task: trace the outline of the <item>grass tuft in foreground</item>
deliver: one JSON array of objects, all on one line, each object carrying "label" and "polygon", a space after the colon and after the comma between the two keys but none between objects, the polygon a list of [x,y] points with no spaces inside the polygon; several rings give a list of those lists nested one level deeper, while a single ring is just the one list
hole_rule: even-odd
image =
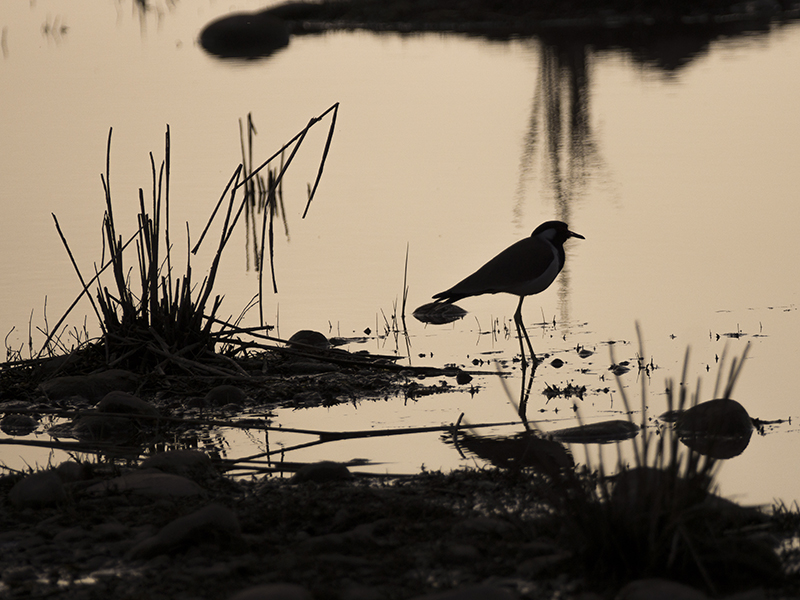
[{"label": "grass tuft in foreground", "polygon": [[[714,594],[774,583],[782,577],[781,564],[771,542],[752,533],[754,525],[763,523],[768,517],[758,510],[741,507],[714,494],[714,478],[720,462],[684,447],[670,427],[663,427],[655,433],[647,431],[646,382],[642,382],[641,435],[633,441],[633,467],[626,463],[618,445],[617,474],[607,476],[602,462],[594,469],[587,456],[587,465],[581,472],[569,471],[555,477],[551,503],[557,515],[560,529],[557,535],[573,549],[577,568],[596,584],[615,588],[635,578],[661,577],[696,586]],[[697,395],[690,398],[685,384],[688,367],[687,351],[681,384],[667,383],[667,399],[670,409],[681,409],[697,403]],[[746,352],[737,363],[734,359],[725,394],[730,395]],[[627,413],[632,415],[622,384],[617,380]]]}]

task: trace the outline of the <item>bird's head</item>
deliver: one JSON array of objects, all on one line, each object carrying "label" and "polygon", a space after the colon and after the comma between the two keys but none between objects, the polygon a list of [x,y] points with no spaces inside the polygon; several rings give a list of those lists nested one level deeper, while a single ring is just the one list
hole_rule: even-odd
[{"label": "bird's head", "polygon": [[566,223],[554,220],[545,222],[540,225],[532,232],[531,237],[538,237],[547,240],[554,244],[563,244],[568,238],[575,237],[581,239],[585,239],[583,235],[570,231]]}]

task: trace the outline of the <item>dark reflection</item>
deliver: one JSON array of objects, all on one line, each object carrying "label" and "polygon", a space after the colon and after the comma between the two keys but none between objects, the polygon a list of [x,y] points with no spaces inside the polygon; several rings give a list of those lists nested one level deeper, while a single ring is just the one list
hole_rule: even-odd
[{"label": "dark reflection", "polygon": [[[520,417],[525,432],[507,436],[479,436],[467,426],[460,428],[461,419],[443,438],[444,443],[452,444],[462,457],[466,458],[465,452],[487,461],[496,467],[515,470],[531,468],[554,477],[564,470],[572,469],[575,465],[572,455],[566,447],[557,441],[542,436],[537,427],[529,422],[527,416],[527,405],[535,373],[535,366],[528,372],[523,366],[519,399],[515,407]],[[511,396],[507,389],[512,404]]]},{"label": "dark reflection", "polygon": [[642,24],[623,27],[574,28],[555,31],[543,31],[537,37],[543,46],[557,49],[562,52],[569,47],[581,46],[591,56],[614,52],[626,55],[635,63],[669,76],[685,67],[698,58],[708,53],[713,42],[722,39],[764,37],[776,28],[789,23],[789,19],[779,20],[753,18],[736,20],[703,20],[664,23],[647,26]]},{"label": "dark reflection", "polygon": [[[767,34],[772,26],[769,19],[752,17],[725,21],[708,18],[706,22],[683,19],[668,19],[650,26],[637,24],[620,27],[566,27],[541,31],[538,35],[539,51],[538,77],[519,166],[519,178],[513,210],[514,222],[521,223],[528,206],[531,182],[538,178],[545,197],[552,201],[556,219],[573,224],[573,212],[587,196],[587,186],[602,175],[604,165],[591,124],[591,66],[598,55],[610,51],[626,53],[636,62],[669,76],[709,50],[712,41],[723,36],[762,36]],[[570,288],[570,272],[566,267],[559,278],[558,291],[562,321],[569,321],[568,292]],[[535,213],[550,212],[537,207]]]},{"label": "dark reflection", "polygon": [[209,53],[224,58],[238,58],[255,59],[269,56],[289,44],[289,30],[285,21],[275,16],[268,10],[256,13],[237,13],[225,16],[207,25],[200,34],[200,44]]},{"label": "dark reflection", "polygon": [[239,120],[243,172],[247,180],[243,187],[245,195],[244,206],[246,271],[255,270],[259,272],[259,289],[262,288],[262,278],[265,260],[269,260],[273,291],[277,293],[274,264],[274,221],[277,216],[283,224],[284,236],[288,242],[290,235],[284,204],[282,180],[278,182],[279,173],[284,171],[285,166],[282,154],[279,168],[274,169],[267,166],[267,180],[259,173],[254,173],[254,136],[258,134],[250,112],[245,121]]},{"label": "dark reflection", "polygon": [[585,43],[577,42],[553,46],[543,41],[540,48],[539,75],[520,164],[520,177],[514,210],[515,220],[521,219],[524,210],[528,180],[535,176],[535,165],[540,149],[544,152],[543,158],[544,184],[552,192],[557,218],[570,223],[572,205],[581,197],[589,174],[601,165],[590,127],[588,47]]},{"label": "dark reflection", "polygon": [[[520,222],[525,211],[528,184],[536,175],[537,165],[542,162],[543,184],[553,199],[556,217],[563,222],[572,223],[572,208],[583,197],[590,174],[600,168],[601,163],[590,125],[590,76],[588,62],[589,47],[584,42],[574,41],[556,45],[542,42],[540,49],[539,76],[532,103],[532,107],[520,162],[520,175],[513,212],[515,222]],[[569,268],[563,268],[558,285],[558,293],[562,321],[569,320],[567,297],[570,284]]]},{"label": "dark reflection", "polygon": [[574,468],[574,460],[568,450],[561,443],[538,436],[535,432],[529,431],[511,436],[479,436],[469,431],[457,430],[451,434],[446,434],[444,442],[453,444],[462,456],[466,458],[464,451],[483,459],[500,468],[512,469],[531,468],[544,473],[554,475],[560,471]]},{"label": "dark reflection", "polygon": [[743,406],[735,400],[724,398],[701,403],[683,411],[674,411],[662,415],[662,420],[674,423],[675,430],[680,441],[693,450],[713,458],[725,459],[740,455],[748,445],[754,428],[753,421]]}]

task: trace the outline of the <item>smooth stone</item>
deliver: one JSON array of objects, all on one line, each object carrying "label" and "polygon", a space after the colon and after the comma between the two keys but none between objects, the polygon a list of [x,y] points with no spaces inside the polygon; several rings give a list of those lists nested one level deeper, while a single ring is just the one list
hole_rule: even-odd
[{"label": "smooth stone", "polygon": [[141,377],[133,372],[121,369],[112,369],[102,372],[89,375],[90,379],[98,390],[106,389],[103,395],[111,391],[121,391],[133,393],[137,390],[141,382]]},{"label": "smooth stone", "polygon": [[472,564],[479,560],[481,556],[480,551],[474,546],[470,544],[450,543],[445,545],[442,549],[443,554],[449,561]]},{"label": "smooth stone", "polygon": [[8,495],[9,500],[16,508],[34,507],[34,508],[50,506],[66,501],[67,497],[61,479],[54,471],[43,471],[28,475],[13,486]]},{"label": "smooth stone", "polygon": [[319,332],[311,330],[300,330],[294,334],[289,338],[288,343],[291,346],[295,346],[301,349],[304,347],[311,347],[317,349],[326,349],[330,347],[331,343],[325,335]]},{"label": "smooth stone", "polygon": [[30,415],[24,414],[6,414],[0,421],[0,430],[11,436],[26,436],[36,430],[39,424],[37,420]]},{"label": "smooth stone", "polygon": [[725,459],[737,456],[743,452],[749,444],[754,427],[752,420],[744,407],[734,399],[714,399],[691,407],[675,416],[675,430],[683,443],[697,452],[716,458]]},{"label": "smooth stone", "polygon": [[36,375],[41,379],[43,379],[51,377],[71,364],[77,363],[78,359],[78,353],[72,353],[52,357],[41,362],[38,367],[35,368]]},{"label": "smooth stone", "polygon": [[37,388],[42,392],[51,400],[59,400],[75,396],[79,396],[91,401],[96,401],[103,397],[101,394],[98,398],[93,388],[88,376],[61,376],[41,383]]},{"label": "smooth stone", "polygon": [[75,396],[80,396],[94,403],[98,402],[107,394],[112,391],[134,392],[138,387],[140,380],[139,376],[131,372],[119,369],[112,369],[104,372],[88,375],[57,377],[41,383],[38,388],[51,400],[58,400]]},{"label": "smooth stone", "polygon": [[616,476],[611,495],[611,502],[622,509],[638,515],[649,514],[653,503],[663,497],[665,493],[670,493],[675,502],[680,502],[680,506],[689,506],[703,501],[708,495],[708,491],[700,482],[678,477],[673,473],[667,470],[644,466],[623,470]]},{"label": "smooth stone", "polygon": [[0,414],[9,411],[19,410],[26,411],[33,410],[36,405],[30,402],[22,400],[9,400],[0,402]]},{"label": "smooth stone", "polygon": [[128,531],[128,528],[124,525],[116,521],[109,521],[94,526],[91,531],[91,534],[94,539],[102,541],[117,540],[123,539]]},{"label": "smooth stone", "polygon": [[86,491],[91,494],[114,493],[131,493],[152,498],[177,498],[199,496],[204,494],[204,490],[194,482],[184,477],[167,473],[155,472],[134,472],[89,486]]},{"label": "smooth stone", "polygon": [[156,454],[142,461],[140,468],[145,469],[157,469],[163,472],[181,476],[196,480],[204,480],[217,474],[208,455],[198,450],[171,450]]},{"label": "smooth stone", "polygon": [[750,434],[753,428],[752,420],[746,410],[739,402],[729,399],[716,399],[697,404],[677,416],[675,423],[679,433],[691,433],[700,435],[719,436],[745,436]]},{"label": "smooth stone", "polygon": [[311,375],[338,371],[341,369],[338,366],[328,362],[310,361],[301,361],[288,363],[285,367],[286,371],[290,374],[297,375]]},{"label": "smooth stone", "polygon": [[447,302],[431,302],[418,307],[413,311],[412,316],[422,323],[437,325],[448,324],[460,319],[469,314],[465,310],[453,303]]},{"label": "smooth stone", "polygon": [[96,407],[98,411],[106,413],[118,413],[136,415],[152,416],[155,417],[159,416],[159,411],[151,404],[129,393],[120,391],[112,391],[105,395]]},{"label": "smooth stone", "polygon": [[615,600],[708,600],[708,596],[704,593],[694,588],[675,582],[663,579],[656,578],[633,581],[623,587],[617,595]]},{"label": "smooth stone", "polygon": [[89,537],[89,532],[81,527],[77,526],[63,529],[53,537],[53,541],[57,543],[62,543],[64,544],[73,543],[86,538]]},{"label": "smooth stone", "polygon": [[483,536],[490,535],[499,538],[505,537],[514,532],[514,527],[507,521],[493,517],[485,516],[479,516],[463,519],[453,526],[452,530],[454,534],[464,537],[468,539],[473,539],[477,536]]},{"label": "smooth stone", "polygon": [[415,597],[411,600],[516,600],[520,597],[515,593],[504,588],[488,585],[476,585],[458,589],[418,596]]},{"label": "smooth stone", "polygon": [[352,475],[345,465],[331,461],[322,461],[303,466],[294,475],[291,480],[294,483],[314,482],[315,483],[325,483],[337,481],[345,481],[351,479]]},{"label": "smooth stone", "polygon": [[3,571],[0,578],[7,587],[13,589],[28,583],[36,579],[39,575],[38,570],[26,565],[24,566],[13,567]]},{"label": "smooth stone", "polygon": [[63,483],[71,483],[88,480],[91,476],[91,470],[89,465],[70,460],[60,463],[55,470],[56,473]]},{"label": "smooth stone", "polygon": [[312,595],[307,589],[295,584],[277,583],[260,585],[245,589],[228,598],[230,600],[314,600]]},{"label": "smooth stone", "polygon": [[238,387],[230,385],[221,385],[213,388],[207,393],[204,399],[209,406],[223,406],[229,404],[234,404],[243,405],[246,400],[246,394]]},{"label": "smooth stone", "polygon": [[133,421],[127,418],[101,415],[87,415],[77,419],[72,423],[70,435],[82,441],[92,442],[99,441],[112,441],[118,443],[123,443],[129,441],[139,433],[139,429]]},{"label": "smooth stone", "polygon": [[324,405],[325,399],[318,391],[305,391],[303,392],[299,392],[293,396],[292,401],[293,405],[299,407],[307,406],[314,407],[318,407]]},{"label": "smooth stone", "polygon": [[190,514],[176,519],[165,526],[155,535],[140,542],[129,551],[129,558],[149,558],[172,551],[176,548],[196,544],[202,544],[213,542],[219,545],[230,545],[242,543],[241,528],[239,521],[235,513],[229,509],[218,504],[211,504]]}]

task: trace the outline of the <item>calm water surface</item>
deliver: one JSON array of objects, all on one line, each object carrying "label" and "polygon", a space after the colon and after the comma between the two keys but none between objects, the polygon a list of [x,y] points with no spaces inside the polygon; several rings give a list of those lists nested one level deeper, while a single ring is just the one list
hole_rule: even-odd
[{"label": "calm water surface", "polygon": [[[710,399],[723,346],[737,356],[750,341],[750,354],[734,395],[755,418],[783,421],[722,467],[721,492],[747,502],[800,499],[800,479],[794,457],[800,448],[796,375],[800,290],[797,242],[800,180],[800,29],[795,25],[716,41],[676,60],[646,49],[639,52],[526,40],[494,42],[454,36],[341,33],[294,38],[289,47],[262,61],[221,61],[206,55],[195,41],[201,26],[232,8],[215,2],[160,4],[144,15],[129,2],[43,1],[0,5],[2,45],[0,200],[0,330],[15,349],[26,343],[28,323],[44,326],[44,297],[51,326],[76,295],[79,286],[54,228],[51,213],[56,213],[78,262],[86,273],[100,257],[103,198],[100,180],[109,126],[113,128],[111,179],[118,226],[133,232],[139,187],[150,189],[149,151],[161,160],[166,123],[172,131],[172,222],[188,222],[195,241],[240,156],[238,120],[251,112],[257,126],[256,159],[264,159],[332,103],[341,103],[336,135],[317,199],[303,220],[307,183],[313,180],[326,131],[313,131],[284,187],[288,235],[280,235],[276,250],[278,294],[266,297],[265,315],[284,338],[301,328],[348,337],[374,331],[357,349],[401,354],[413,365],[471,364],[474,359],[512,358],[518,341],[503,334],[517,303],[510,295],[462,300],[470,315],[455,325],[432,327],[407,319],[410,351],[402,340],[377,336],[402,294],[406,247],[410,309],[424,303],[547,219],[560,218],[587,238],[567,243],[567,267],[551,289],[524,304],[535,349],[566,361],[560,370],[545,362],[533,379],[529,413],[546,431],[575,424],[572,399],[549,400],[540,393],[548,386],[585,385],[588,391],[579,407],[586,420],[621,418],[622,405],[608,366],[611,340],[618,360],[633,360],[639,350],[634,325],[638,319],[645,336],[645,359],[657,366],[648,381],[650,414],[665,411],[664,379],[679,379],[685,350],[690,345],[689,384],[702,383],[701,399]],[[514,409],[495,377],[478,377],[476,394],[458,392],[407,401],[398,398],[310,411],[279,411],[277,421],[286,427],[343,430],[448,424],[464,416],[471,423],[515,420]],[[368,458],[378,463],[367,470],[398,473],[471,464],[433,434],[341,443],[287,454],[287,460]],[[224,314],[237,314],[257,289],[241,230],[227,254],[216,289],[225,294]],[[12,468],[61,458],[3,445],[1,460]],[[255,454],[264,441],[232,434],[226,437],[228,457]],[[621,379],[637,399],[639,386],[635,368]],[[270,437],[270,446],[308,441],[287,435]],[[79,305],[69,323],[82,326],[89,305]],[[520,389],[519,370],[510,362],[514,394]],[[202,252],[193,265],[200,272],[210,257]],[[596,353],[582,360],[575,350],[580,345]]]}]

